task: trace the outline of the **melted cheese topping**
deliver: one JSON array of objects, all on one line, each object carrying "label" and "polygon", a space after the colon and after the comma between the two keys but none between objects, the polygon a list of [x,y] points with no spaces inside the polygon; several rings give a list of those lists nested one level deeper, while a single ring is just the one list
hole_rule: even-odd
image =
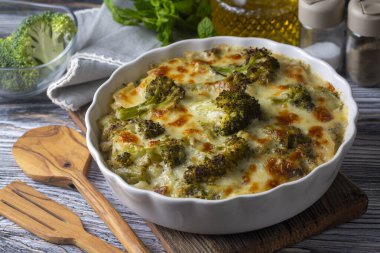
[{"label": "melted cheese topping", "polygon": [[[245,64],[244,48],[221,45],[215,49],[202,52],[188,52],[183,57],[166,60],[148,71],[148,75],[140,80],[136,88],[132,82],[115,93],[110,114],[101,119],[102,139],[101,146],[111,168],[128,182],[136,187],[151,190],[172,197],[198,197],[212,199],[226,198],[236,195],[261,192],[272,188],[282,183],[297,179],[307,174],[317,166],[331,159],[340,145],[346,128],[347,107],[341,102],[333,86],[312,72],[309,66],[298,60],[288,58],[282,55],[273,55],[280,62],[280,68],[277,72],[274,79],[265,84],[251,83],[245,91],[258,100],[262,111],[262,118],[251,122],[249,126],[236,134],[247,140],[253,152],[249,157],[240,161],[234,168],[213,182],[189,186],[184,179],[184,172],[188,166],[199,163],[207,157],[217,154],[228,138],[214,133],[208,122],[215,122],[222,117],[222,112],[215,107],[213,101],[225,87],[224,76],[214,71],[212,67],[219,67]],[[166,133],[151,140],[139,135],[133,127],[127,126],[115,118],[115,110],[120,107],[129,108],[145,101],[145,86],[158,76],[167,76],[186,90],[186,96],[177,106],[168,110],[154,109],[145,114],[144,118],[160,123],[165,129]],[[139,172],[145,180],[135,179],[128,174],[123,174],[124,168],[115,168],[114,157],[124,150],[130,150],[131,146],[147,148],[156,146],[166,137],[184,140],[187,159],[182,165],[171,168],[161,161],[153,162],[146,157],[142,157],[135,162],[147,170]],[[306,110],[287,102],[275,102],[287,97],[288,88],[297,84],[303,85],[310,94],[315,107],[311,110]],[[302,136],[311,140],[301,149],[292,147],[292,131],[300,131]],[[201,187],[203,194],[193,193]]]}]

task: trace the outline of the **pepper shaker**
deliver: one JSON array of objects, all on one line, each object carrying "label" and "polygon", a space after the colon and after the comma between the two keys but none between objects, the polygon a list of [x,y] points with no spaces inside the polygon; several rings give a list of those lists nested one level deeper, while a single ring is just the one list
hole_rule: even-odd
[{"label": "pepper shaker", "polygon": [[348,31],[346,55],[346,71],[351,80],[358,85],[366,87],[380,86],[380,0],[351,0],[348,9]]},{"label": "pepper shaker", "polygon": [[341,0],[299,0],[299,5],[298,16],[301,24],[300,29],[300,47],[310,54],[327,62],[336,70],[341,70],[344,55],[345,35],[344,9],[345,5],[345,1]]}]

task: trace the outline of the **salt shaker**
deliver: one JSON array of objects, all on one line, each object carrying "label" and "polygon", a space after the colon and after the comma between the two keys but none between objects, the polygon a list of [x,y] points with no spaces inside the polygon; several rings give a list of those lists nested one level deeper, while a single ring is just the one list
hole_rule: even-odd
[{"label": "salt shaker", "polygon": [[357,84],[365,87],[380,86],[380,0],[351,0],[348,9],[348,30],[346,54],[346,71],[351,80]]},{"label": "salt shaker", "polygon": [[339,70],[341,69],[344,55],[345,35],[344,9],[345,5],[345,1],[341,0],[299,0],[298,16],[301,24],[300,33],[300,47],[302,48],[310,54],[325,61],[331,65],[334,69]]}]

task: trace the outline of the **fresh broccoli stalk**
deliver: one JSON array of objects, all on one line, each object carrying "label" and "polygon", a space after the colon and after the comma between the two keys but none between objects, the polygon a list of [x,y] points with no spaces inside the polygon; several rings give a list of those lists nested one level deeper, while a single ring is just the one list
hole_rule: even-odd
[{"label": "fresh broccoli stalk", "polygon": [[173,80],[165,76],[158,76],[147,85],[146,88],[145,101],[139,105],[127,108],[121,108],[117,110],[116,114],[117,118],[123,120],[127,120],[131,118],[138,117],[143,115],[150,110],[154,108],[161,109],[166,109],[174,106],[178,104],[185,96],[185,90],[181,87],[176,85]]},{"label": "fresh broccoli stalk", "polygon": [[193,165],[188,166],[184,173],[184,178],[187,183],[209,183],[213,182],[219,178],[223,176],[230,170],[249,155],[251,151],[249,146],[246,140],[241,137],[233,136],[226,141],[226,142],[222,152],[211,157],[206,157],[201,163]]},{"label": "fresh broccoli stalk", "polygon": [[143,137],[147,139],[151,139],[156,137],[164,133],[165,131],[165,129],[161,124],[157,122],[153,122],[152,120],[146,120],[137,118],[135,119],[131,119],[130,122],[136,124],[137,128],[137,130]]},{"label": "fresh broccoli stalk", "polygon": [[214,131],[222,136],[226,136],[235,133],[249,125],[252,120],[260,116],[260,106],[257,100],[253,97],[244,92],[240,91],[231,91],[223,90],[219,95],[214,102],[217,107],[223,111],[223,117],[215,122]]},{"label": "fresh broccoli stalk", "polygon": [[237,72],[245,75],[248,81],[252,83],[256,81],[263,84],[267,83],[274,78],[277,71],[280,67],[278,60],[274,57],[273,57],[271,52],[265,48],[250,48],[245,50],[246,58],[245,64],[238,66],[234,65],[226,66],[211,66],[211,68],[214,72],[223,76],[229,77],[232,73]]}]

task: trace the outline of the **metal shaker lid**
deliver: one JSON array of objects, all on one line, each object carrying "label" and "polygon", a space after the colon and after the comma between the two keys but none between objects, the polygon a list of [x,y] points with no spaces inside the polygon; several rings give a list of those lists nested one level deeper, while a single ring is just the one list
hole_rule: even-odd
[{"label": "metal shaker lid", "polygon": [[345,0],[299,0],[299,5],[298,16],[301,23],[305,26],[312,28],[322,29],[329,28],[336,26],[342,22],[344,15]]},{"label": "metal shaker lid", "polygon": [[360,35],[368,37],[380,37],[380,0],[351,0],[349,4],[348,11],[348,26],[351,31]]}]

